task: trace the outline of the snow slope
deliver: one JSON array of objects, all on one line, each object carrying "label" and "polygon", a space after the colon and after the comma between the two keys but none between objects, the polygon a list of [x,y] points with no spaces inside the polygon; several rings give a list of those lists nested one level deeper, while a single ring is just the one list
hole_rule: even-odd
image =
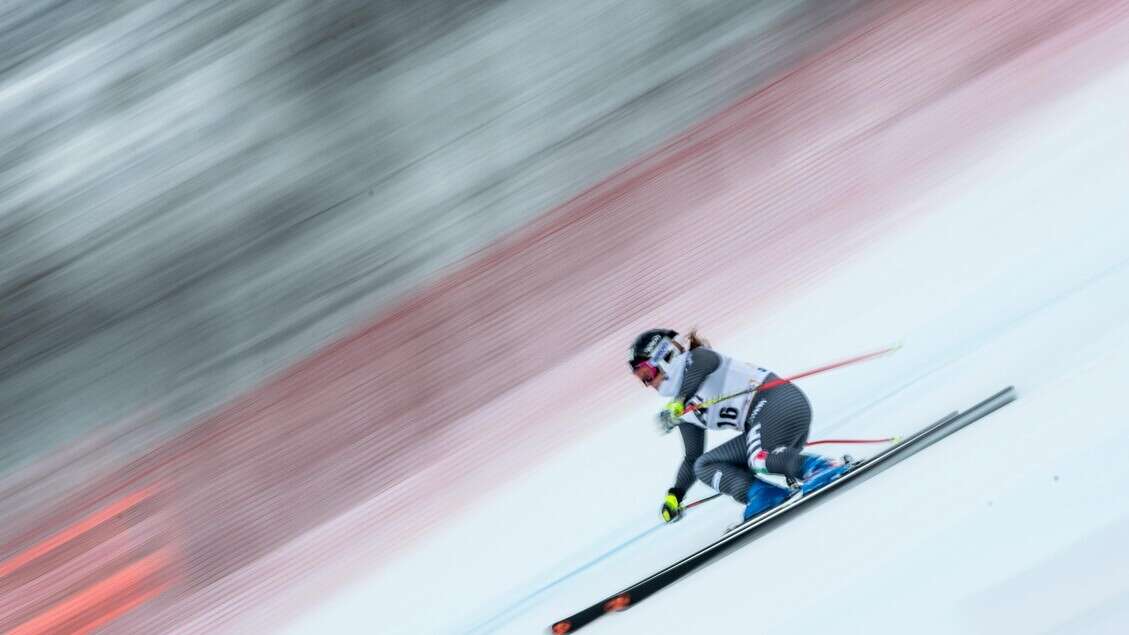
[{"label": "snow slope", "polygon": [[[755,623],[757,631],[834,628],[837,633],[1122,632],[1129,624],[1129,554],[1121,540],[1129,526],[1129,505],[1119,488],[1129,474],[1122,450],[1129,442],[1121,391],[1129,377],[1129,137],[1129,67],[1123,67],[1011,125],[954,175],[913,202],[913,219],[778,312],[751,316],[744,332],[710,333],[717,348],[788,373],[903,338],[906,346],[895,357],[803,381],[817,409],[813,437],[902,433],[1014,383],[1019,401],[701,570],[631,610],[601,619],[585,633],[731,632]],[[740,513],[733,502],[710,503],[520,605],[513,602],[656,523],[658,506],[681,453],[677,437],[656,437],[648,418],[660,402],[641,393],[630,412],[599,412],[607,427],[556,457],[367,579],[323,604],[291,627],[288,633],[345,632],[534,632],[709,542]],[[698,484],[691,498],[710,493]],[[623,391],[638,390],[625,378]]]}]

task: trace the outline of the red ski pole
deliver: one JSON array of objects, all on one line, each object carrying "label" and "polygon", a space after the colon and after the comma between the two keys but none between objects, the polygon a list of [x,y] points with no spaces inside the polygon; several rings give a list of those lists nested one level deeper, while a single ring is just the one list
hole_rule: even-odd
[{"label": "red ski pole", "polygon": [[899,344],[829,364],[784,378],[780,378],[734,393],[715,398],[698,404],[690,404],[685,409],[686,413],[693,412],[701,408],[705,408],[730,399],[756,392],[770,389],[799,379],[857,363],[895,352],[902,347],[900,343]]},{"label": "red ski pole", "polygon": [[706,497],[690,503],[683,505],[682,508],[683,510],[690,509],[715,499],[721,496],[721,493],[716,493]]},{"label": "red ski pole", "polygon": [[808,442],[806,446],[811,446],[827,444],[867,444],[890,443],[895,443],[899,441],[901,437],[891,437],[871,439],[826,439]]}]

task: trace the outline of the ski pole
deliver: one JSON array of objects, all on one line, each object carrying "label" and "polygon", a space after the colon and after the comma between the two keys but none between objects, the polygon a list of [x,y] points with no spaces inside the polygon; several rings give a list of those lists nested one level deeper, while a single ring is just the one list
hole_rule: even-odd
[{"label": "ski pole", "polygon": [[690,509],[720,497],[723,494],[719,493],[714,494],[709,496],[687,504],[683,505],[682,508],[684,510]]},{"label": "ski pole", "polygon": [[791,382],[795,380],[864,361],[895,352],[901,348],[901,343],[878,350],[853,357],[796,374],[789,377],[780,378],[727,395],[722,396],[696,404],[691,404],[686,407],[684,412],[688,413],[715,405],[720,402],[760,391],[766,390]]},{"label": "ski pole", "polygon": [[891,443],[897,443],[902,439],[896,435],[892,437],[870,439],[826,439],[809,442],[805,444],[807,447],[826,444],[868,444]]}]

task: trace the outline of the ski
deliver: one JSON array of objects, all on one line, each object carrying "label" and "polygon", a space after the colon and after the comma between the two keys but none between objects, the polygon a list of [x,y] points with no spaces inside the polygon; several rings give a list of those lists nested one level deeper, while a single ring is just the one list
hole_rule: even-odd
[{"label": "ski", "polygon": [[966,410],[953,412],[873,456],[857,461],[853,467],[837,479],[818,489],[806,494],[794,496],[775,508],[766,511],[734,527],[714,543],[603,600],[552,624],[549,630],[556,635],[574,632],[610,612],[623,610],[638,603],[715,558],[773,528],[800,508],[819,504],[835,493],[864,480],[882,471],[1017,399],[1014,387],[1009,386]]}]

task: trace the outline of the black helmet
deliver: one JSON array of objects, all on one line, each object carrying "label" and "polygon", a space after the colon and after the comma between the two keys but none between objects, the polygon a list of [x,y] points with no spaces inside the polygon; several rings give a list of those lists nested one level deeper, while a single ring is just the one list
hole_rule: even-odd
[{"label": "black helmet", "polygon": [[669,361],[676,351],[673,344],[673,339],[679,333],[668,329],[651,329],[639,335],[635,340],[629,350],[629,365],[633,372],[642,362],[649,362],[657,368],[665,371],[665,362]]}]

